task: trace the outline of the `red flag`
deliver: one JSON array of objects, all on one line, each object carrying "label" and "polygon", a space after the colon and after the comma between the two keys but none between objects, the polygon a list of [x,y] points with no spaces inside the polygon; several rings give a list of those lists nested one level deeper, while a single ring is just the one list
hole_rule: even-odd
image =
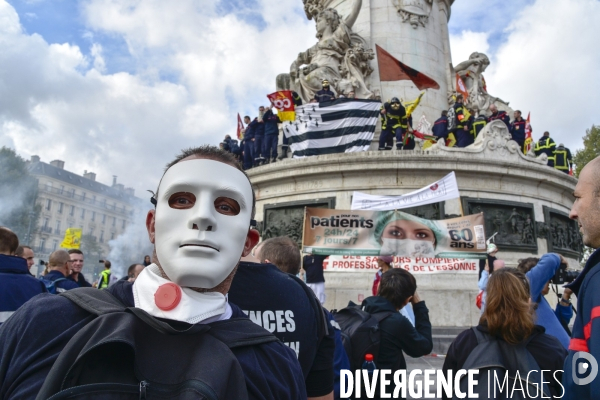
[{"label": "red flag", "polygon": [[456,83],[457,91],[463,95],[463,99],[466,101],[468,97],[468,92],[464,83],[464,82],[461,77],[457,74],[456,75]]},{"label": "red flag", "polygon": [[524,154],[528,154],[532,149],[533,142],[532,133],[530,122],[530,111],[526,120],[525,131],[524,153]]},{"label": "red flag", "polygon": [[295,121],[295,106],[293,101],[292,92],[289,90],[283,90],[285,91],[280,91],[269,94],[267,96],[271,103],[278,111],[278,116],[281,121]]},{"label": "red flag", "polygon": [[242,140],[243,138],[244,125],[241,118],[239,113],[238,112],[237,119],[237,136],[238,140]]},{"label": "red flag", "polygon": [[438,83],[424,74],[404,64],[395,58],[389,53],[376,44],[377,55],[379,68],[380,80],[383,81],[411,80],[419,90],[429,89],[439,89],[440,87]]}]

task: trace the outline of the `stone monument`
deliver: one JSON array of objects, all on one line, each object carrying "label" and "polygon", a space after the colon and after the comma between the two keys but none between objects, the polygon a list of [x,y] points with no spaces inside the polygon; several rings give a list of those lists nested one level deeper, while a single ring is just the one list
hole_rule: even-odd
[{"label": "stone monument", "polygon": [[399,60],[436,81],[441,89],[428,89],[418,109],[418,116],[424,113],[429,121],[437,119],[441,111],[449,106],[448,99],[455,92],[448,29],[448,21],[453,0],[303,0],[307,18],[315,20],[318,42],[311,48],[299,54],[296,60],[292,61],[289,73],[282,74],[277,77],[277,89],[293,89],[299,93],[305,102],[310,100],[316,91],[321,89],[321,80],[327,78],[336,94],[345,94],[353,90],[358,98],[380,98],[385,100],[396,96],[406,101],[416,98],[420,92],[410,81],[380,82],[377,60],[374,56],[375,44],[379,45]]},{"label": "stone monument", "polygon": [[[258,222],[264,238],[286,235],[300,242],[304,207],[324,207],[349,210],[353,191],[382,195],[402,195],[431,184],[452,171],[456,174],[461,198],[407,210],[416,215],[431,219],[444,219],[463,214],[484,212],[486,234],[492,235],[500,250],[499,256],[510,266],[516,266],[519,259],[555,251],[564,255],[572,267],[577,267],[582,244],[575,224],[567,217],[574,200],[572,193],[577,179],[546,166],[546,156],[523,155],[502,121],[493,121],[482,130],[474,144],[466,148],[447,148],[442,140],[426,150],[400,151],[373,151],[335,154],[285,160],[249,170],[248,174],[256,189]],[[277,76],[277,89],[294,89],[306,102],[320,89],[321,79],[328,79],[337,95],[353,90],[358,98],[397,97],[411,101],[420,93],[411,81],[380,82],[374,50],[376,43],[403,63],[435,80],[441,89],[428,89],[415,113],[416,119],[426,126],[421,116],[432,122],[446,109],[455,90],[456,72],[462,77],[469,93],[469,106],[486,111],[492,102],[502,110],[509,110],[508,103],[489,94],[482,75],[489,63],[488,56],[474,52],[468,60],[453,67],[447,26],[453,0],[303,0],[307,17],[316,21],[317,43],[291,61],[290,72]],[[478,274],[443,273],[417,274],[417,283],[422,297],[427,301],[433,327],[457,329],[477,324],[481,312],[475,307]],[[373,272],[326,272],[327,308],[342,308],[351,300],[355,302],[371,294]]]},{"label": "stone monument", "polygon": [[495,104],[500,111],[507,111],[511,117],[514,111],[509,107],[507,102],[492,96],[488,93],[483,73],[490,64],[489,58],[483,53],[474,52],[470,55],[469,60],[460,63],[454,67],[455,72],[459,75],[465,84],[468,94],[465,104],[467,107],[487,113],[490,105]]}]

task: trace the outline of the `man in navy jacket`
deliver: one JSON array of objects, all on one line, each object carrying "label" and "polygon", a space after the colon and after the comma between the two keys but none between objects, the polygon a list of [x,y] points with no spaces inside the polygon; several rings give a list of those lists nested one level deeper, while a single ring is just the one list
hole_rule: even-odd
[{"label": "man in navy jacket", "polygon": [[47,291],[43,283],[33,277],[29,271],[26,259],[15,256],[15,252],[19,244],[17,235],[7,228],[0,226],[0,324],[7,320],[17,309],[34,296]]},{"label": "man in navy jacket", "polygon": [[272,112],[272,107],[267,107],[264,116],[263,114],[264,128],[264,138],[263,149],[262,154],[265,159],[265,163],[274,162],[277,160],[277,149],[279,130],[278,125],[281,121],[277,115]]},{"label": "man in navy jacket", "polygon": [[574,192],[575,202],[570,213],[570,218],[577,220],[583,237],[583,244],[596,250],[589,258],[584,269],[577,279],[567,286],[577,297],[577,312],[572,332],[572,337],[569,348],[569,352],[564,364],[563,385],[565,389],[565,395],[562,399],[597,399],[600,392],[600,377],[598,377],[598,363],[600,359],[600,228],[600,157],[596,157],[584,167],[580,174],[578,182]]},{"label": "man in navy jacket", "polygon": [[245,170],[252,168],[254,161],[254,150],[255,132],[258,122],[257,120],[251,121],[249,116],[245,116],[244,121],[247,125],[244,133],[243,142],[243,166]]},{"label": "man in navy jacket", "polygon": [[72,261],[68,252],[64,250],[57,250],[50,254],[48,265],[49,269],[48,274],[43,279],[54,282],[55,284],[56,293],[60,293],[80,287],[76,282],[68,278],[71,272],[70,265]]}]

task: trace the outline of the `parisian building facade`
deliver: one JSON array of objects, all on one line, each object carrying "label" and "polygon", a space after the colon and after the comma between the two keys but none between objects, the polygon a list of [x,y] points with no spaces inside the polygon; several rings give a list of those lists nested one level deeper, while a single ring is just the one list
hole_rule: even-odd
[{"label": "parisian building facade", "polygon": [[[48,163],[42,162],[38,156],[32,156],[29,166],[29,173],[38,180],[38,191],[36,203],[42,207],[37,227],[32,228],[29,242],[35,253],[37,260],[48,261],[49,254],[60,248],[67,228],[81,228],[83,237],[82,244],[84,252],[87,243],[89,249],[93,248],[95,256],[104,257],[110,250],[108,242],[123,233],[131,222],[134,204],[140,201],[134,195],[134,189],[125,187],[117,182],[116,176],[114,177],[112,187],[96,181],[96,173],[86,171],[81,175],[65,170],[64,161],[55,160]],[[89,259],[93,255],[87,253],[83,273],[92,280],[102,268],[97,259]],[[36,262],[39,274],[45,268]]]}]

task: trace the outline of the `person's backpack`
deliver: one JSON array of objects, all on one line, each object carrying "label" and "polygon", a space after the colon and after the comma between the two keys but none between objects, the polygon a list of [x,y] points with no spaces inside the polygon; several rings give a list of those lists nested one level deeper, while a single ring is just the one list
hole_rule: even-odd
[{"label": "person's backpack", "polygon": [[59,292],[56,283],[67,280],[67,278],[59,278],[53,281],[51,280],[46,279],[46,278],[42,276],[38,279],[45,285],[47,291],[52,294],[56,294]]},{"label": "person's backpack", "polygon": [[[540,368],[536,361],[525,346],[538,334],[533,334],[523,343],[516,345],[512,345],[502,340],[498,340],[491,335],[481,332],[476,328],[472,328],[477,338],[478,344],[469,355],[461,369],[469,369],[479,370],[478,379],[473,391],[479,398],[494,399],[513,399],[517,400],[551,398],[550,391],[546,383],[540,386],[540,382],[544,382]],[[460,388],[465,394],[468,389],[468,380],[465,375],[460,381]],[[508,374],[507,384],[503,381]],[[499,385],[504,387],[501,393]],[[455,394],[454,399],[458,399]],[[513,391],[514,386],[517,390]]]},{"label": "person's backpack", "polygon": [[371,314],[365,311],[358,305],[350,301],[348,306],[340,310],[332,310],[331,312],[335,321],[339,326],[341,333],[342,341],[350,362],[351,370],[360,369],[365,358],[365,354],[373,354],[376,366],[379,351],[380,341],[380,336],[379,323],[384,319],[393,314],[392,312],[386,312]]},{"label": "person's backpack", "polygon": [[73,336],[61,352],[48,374],[36,399],[120,399],[248,399],[244,372],[231,349],[247,346],[253,346],[277,341],[276,337],[246,318],[236,318],[204,324],[181,324],[187,328],[180,330],[138,308],[125,306],[108,291],[86,288],[80,288],[60,294],[96,317]]}]

